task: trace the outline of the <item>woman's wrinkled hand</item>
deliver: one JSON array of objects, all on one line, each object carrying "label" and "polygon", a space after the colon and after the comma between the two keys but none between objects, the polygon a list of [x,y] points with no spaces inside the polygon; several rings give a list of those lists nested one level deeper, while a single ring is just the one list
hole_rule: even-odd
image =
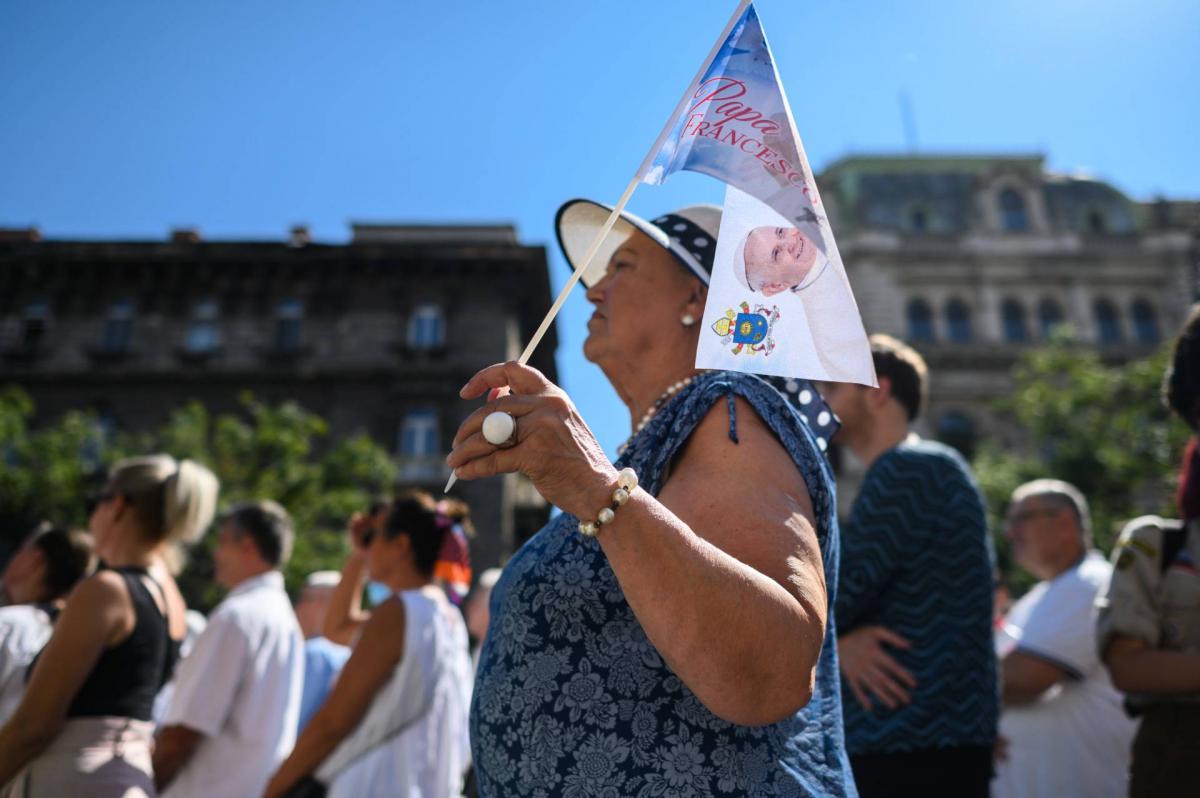
[{"label": "woman's wrinkled hand", "polygon": [[[513,472],[524,473],[547,501],[578,517],[589,518],[608,503],[608,495],[616,481],[616,471],[566,393],[535,369],[515,362],[507,362],[485,368],[472,377],[459,393],[465,400],[488,394],[489,402],[466,419],[457,432],[447,461],[459,479],[467,480]],[[482,434],[483,419],[495,411],[510,413],[516,421],[515,444],[502,449],[487,441]]]}]

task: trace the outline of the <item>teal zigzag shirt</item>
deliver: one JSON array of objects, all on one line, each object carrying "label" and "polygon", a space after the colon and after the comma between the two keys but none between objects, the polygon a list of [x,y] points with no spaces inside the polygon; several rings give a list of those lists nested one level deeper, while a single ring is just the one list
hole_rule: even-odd
[{"label": "teal zigzag shirt", "polygon": [[918,681],[910,703],[891,712],[877,703],[871,712],[863,709],[843,681],[846,746],[851,754],[993,744],[998,714],[997,671],[992,642],[993,554],[982,496],[965,462],[956,451],[935,442],[906,442],[880,456],[868,470],[842,534],[839,590],[834,607],[838,632],[843,635],[862,625],[883,625],[910,641],[912,649],[891,652]]}]

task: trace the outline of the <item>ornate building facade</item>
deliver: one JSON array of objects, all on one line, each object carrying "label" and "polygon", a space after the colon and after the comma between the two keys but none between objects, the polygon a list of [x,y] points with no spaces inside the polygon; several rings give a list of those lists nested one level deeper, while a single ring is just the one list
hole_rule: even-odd
[{"label": "ornate building facade", "polygon": [[995,415],[995,400],[1012,390],[1011,370],[1022,351],[1049,338],[1058,327],[1068,323],[1077,337],[1098,347],[1105,359],[1116,362],[1149,354],[1176,331],[1197,293],[1197,265],[1200,261],[1200,202],[1160,200],[1140,203],[1103,181],[1048,172],[1042,156],[882,156],[844,158],[831,165],[817,178],[867,330],[891,334],[910,342],[926,357],[931,371],[931,401],[920,431],[969,451],[980,436],[1015,444],[1021,434]]},{"label": "ornate building facade", "polygon": [[[449,475],[443,461],[456,425],[479,404],[460,400],[457,390],[483,365],[516,357],[551,302],[545,249],[520,244],[512,226],[355,226],[348,245],[313,244],[304,228],[294,228],[288,240],[269,242],[202,241],[195,231],[175,231],[168,241],[42,241],[35,230],[0,230],[0,383],[17,383],[32,395],[40,418],[53,419],[69,408],[92,408],[106,426],[134,430],[158,426],[172,408],[196,398],[214,412],[235,411],[245,390],[271,403],[291,398],[327,419],[334,435],[366,432],[397,455],[402,483],[439,492]],[[546,521],[549,509],[524,478],[510,477],[461,484],[456,490],[480,519],[500,519],[498,528],[483,523],[474,550],[477,567],[495,564]],[[536,351],[532,364],[556,380],[554,328]]]}]

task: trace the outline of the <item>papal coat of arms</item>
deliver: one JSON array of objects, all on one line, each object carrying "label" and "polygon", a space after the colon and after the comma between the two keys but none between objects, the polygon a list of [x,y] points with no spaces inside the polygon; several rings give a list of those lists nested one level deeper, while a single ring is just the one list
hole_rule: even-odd
[{"label": "papal coat of arms", "polygon": [[767,356],[773,351],[776,345],[772,336],[773,329],[781,314],[777,306],[756,305],[752,311],[748,302],[741,302],[738,311],[731,309],[713,323],[712,329],[721,339],[723,344],[732,344],[732,354],[760,354]]}]

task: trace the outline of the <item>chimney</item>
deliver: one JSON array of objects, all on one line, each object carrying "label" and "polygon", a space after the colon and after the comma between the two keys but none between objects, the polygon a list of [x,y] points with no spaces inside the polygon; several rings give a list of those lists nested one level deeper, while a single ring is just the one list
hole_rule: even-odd
[{"label": "chimney", "polygon": [[293,225],[290,230],[288,245],[295,248],[303,247],[311,242],[311,234],[308,225]]},{"label": "chimney", "polygon": [[198,228],[189,227],[183,228],[175,228],[171,230],[170,237],[170,242],[174,244],[196,244],[200,242],[201,238]]}]

